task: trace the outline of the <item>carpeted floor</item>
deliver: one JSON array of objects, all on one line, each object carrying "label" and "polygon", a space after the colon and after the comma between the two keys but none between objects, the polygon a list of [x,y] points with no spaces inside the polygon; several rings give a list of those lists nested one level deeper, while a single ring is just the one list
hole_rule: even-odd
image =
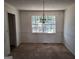
[{"label": "carpeted floor", "polygon": [[74,55],[73,55],[67,50],[63,44],[37,44],[39,43],[36,44],[32,43],[34,44],[30,43],[26,43],[28,44],[21,44],[18,48],[14,49],[12,53],[13,57],[13,59],[75,59]]}]

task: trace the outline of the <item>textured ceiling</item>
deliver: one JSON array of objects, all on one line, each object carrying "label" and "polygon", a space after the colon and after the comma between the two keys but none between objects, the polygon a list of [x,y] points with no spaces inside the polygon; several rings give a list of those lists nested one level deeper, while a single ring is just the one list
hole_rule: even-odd
[{"label": "textured ceiling", "polygon": [[[42,2],[43,0],[8,0],[6,0],[4,1],[14,6],[20,10],[42,10],[43,8],[43,3]],[[68,6],[73,3],[74,3],[74,0],[45,0],[43,1],[45,1],[45,10],[63,10]]]}]

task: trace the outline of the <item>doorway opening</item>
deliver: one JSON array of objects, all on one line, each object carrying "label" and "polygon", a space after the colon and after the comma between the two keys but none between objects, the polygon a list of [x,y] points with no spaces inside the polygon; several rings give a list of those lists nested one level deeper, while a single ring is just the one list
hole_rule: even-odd
[{"label": "doorway opening", "polygon": [[9,31],[9,35],[10,45],[10,49],[11,53],[12,51],[16,46],[16,28],[15,24],[16,26],[15,19],[15,15],[10,13],[8,13],[8,19]]}]

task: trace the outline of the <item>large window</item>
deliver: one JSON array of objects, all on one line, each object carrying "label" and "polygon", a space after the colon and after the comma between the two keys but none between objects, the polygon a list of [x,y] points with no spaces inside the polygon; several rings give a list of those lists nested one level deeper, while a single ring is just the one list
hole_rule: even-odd
[{"label": "large window", "polygon": [[44,17],[40,16],[32,16],[32,33],[56,33],[56,17],[54,16],[45,16],[46,21],[44,22],[46,23],[42,23],[42,21],[40,19]]}]

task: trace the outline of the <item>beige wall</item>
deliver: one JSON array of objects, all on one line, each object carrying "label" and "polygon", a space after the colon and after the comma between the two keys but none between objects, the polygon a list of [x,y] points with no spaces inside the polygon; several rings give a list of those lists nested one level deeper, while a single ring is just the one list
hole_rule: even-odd
[{"label": "beige wall", "polygon": [[49,15],[54,16],[52,15],[56,16],[56,27],[57,29],[55,34],[49,34],[45,33],[47,34],[43,33],[41,34],[40,32],[39,34],[37,33],[38,34],[32,33],[31,17],[32,16],[36,16],[34,15],[38,16],[42,15],[42,12],[28,11],[20,11],[20,23],[21,27],[20,25],[21,33],[21,42],[24,42],[31,43],[29,42],[34,43],[62,43],[63,41],[63,27],[64,15],[64,11],[56,11],[46,12],[46,15]]},{"label": "beige wall", "polygon": [[17,42],[16,40],[17,46],[18,46],[20,42],[19,39],[20,39],[20,35],[19,22],[19,13],[17,9],[9,4],[5,3],[4,8],[5,8],[4,11],[4,44],[5,42],[4,47],[4,54],[6,55],[10,54],[10,45],[9,38],[9,34],[8,21],[8,15],[6,14],[10,13],[15,14],[15,17],[16,21],[15,19],[16,23],[16,36]]},{"label": "beige wall", "polygon": [[75,54],[75,4],[73,4],[69,6],[65,11],[65,15],[64,28],[64,42],[66,47],[74,54]]}]

